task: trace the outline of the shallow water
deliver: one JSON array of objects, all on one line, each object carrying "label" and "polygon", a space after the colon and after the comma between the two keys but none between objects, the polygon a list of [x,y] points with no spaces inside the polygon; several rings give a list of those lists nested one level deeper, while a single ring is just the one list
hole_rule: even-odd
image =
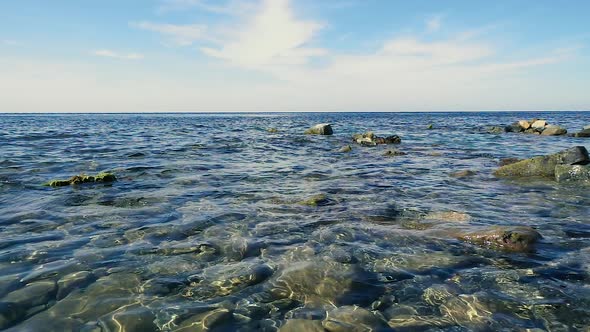
[{"label": "shallow water", "polygon": [[[276,331],[289,320],[308,319],[330,330],[365,325],[378,330],[415,331],[519,330],[586,331],[590,326],[590,185],[558,184],[548,179],[521,181],[496,179],[492,174],[500,159],[553,153],[579,144],[590,148],[590,139],[483,133],[480,128],[489,125],[505,125],[518,119],[536,117],[564,126],[573,132],[590,123],[590,113],[547,113],[309,114],[171,115],[2,115],[0,124],[0,329],[19,331],[231,331]],[[544,237],[531,253],[511,253],[458,241],[452,233],[484,229],[491,225],[534,226]],[[382,154],[393,146],[363,147],[354,145],[351,153],[338,153],[354,133],[369,130],[381,135],[398,134],[403,141],[397,148],[408,155],[387,157]],[[52,179],[65,179],[80,173],[93,174],[102,171],[115,172],[118,182],[53,188],[41,185]],[[306,136],[301,133],[312,124],[332,122],[334,136]],[[468,214],[468,220],[422,222],[426,214],[448,215],[449,210]],[[320,193],[326,196],[316,207],[298,203]],[[376,322],[367,322],[351,304],[370,310]],[[449,175],[460,170],[475,170],[475,176],[456,178]],[[279,133],[268,133],[267,128],[277,128]]]}]

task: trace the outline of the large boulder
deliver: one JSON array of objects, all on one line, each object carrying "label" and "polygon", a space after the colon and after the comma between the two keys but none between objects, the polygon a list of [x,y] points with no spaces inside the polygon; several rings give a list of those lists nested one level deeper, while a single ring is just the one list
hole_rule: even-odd
[{"label": "large boulder", "polygon": [[522,252],[528,252],[534,249],[534,246],[537,241],[542,238],[541,234],[532,228],[520,226],[513,227],[497,226],[492,228],[460,234],[457,238],[461,240],[474,244],[502,250]]},{"label": "large boulder", "polygon": [[557,165],[555,168],[555,177],[558,182],[579,181],[590,181],[590,166],[576,165]]},{"label": "large boulder", "polygon": [[556,136],[563,135],[567,134],[567,130],[564,128],[560,126],[554,125],[547,125],[543,130],[541,133],[541,135],[550,136]]},{"label": "large boulder", "polygon": [[495,175],[501,177],[555,177],[555,169],[557,165],[585,165],[590,163],[588,152],[584,146],[578,146],[547,156],[540,156],[524,160],[511,164],[503,166],[498,169],[494,172]]},{"label": "large boulder", "polygon": [[538,121],[534,121],[531,125],[532,128],[537,130],[542,131],[547,125],[547,121],[543,120],[536,120]]},{"label": "large boulder", "polygon": [[331,124],[318,124],[310,128],[305,131],[305,134],[312,135],[330,135],[334,134],[332,129]]}]

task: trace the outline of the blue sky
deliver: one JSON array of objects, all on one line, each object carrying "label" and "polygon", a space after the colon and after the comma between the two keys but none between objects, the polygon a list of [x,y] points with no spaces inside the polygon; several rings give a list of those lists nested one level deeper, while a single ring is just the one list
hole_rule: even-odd
[{"label": "blue sky", "polygon": [[107,112],[300,111],[373,111],[590,109],[590,48],[589,1],[501,1],[289,0],[8,0],[0,2],[0,112]]}]

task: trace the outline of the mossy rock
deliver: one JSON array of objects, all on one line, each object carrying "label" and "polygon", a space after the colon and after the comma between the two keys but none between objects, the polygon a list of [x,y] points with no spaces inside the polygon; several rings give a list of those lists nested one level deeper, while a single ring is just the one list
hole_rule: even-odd
[{"label": "mossy rock", "polygon": [[311,206],[318,206],[327,205],[330,201],[326,194],[319,194],[298,202],[298,204],[302,205]]},{"label": "mossy rock", "polygon": [[54,180],[50,181],[45,184],[46,186],[57,187],[82,184],[85,183],[96,183],[98,182],[107,183],[116,181],[116,177],[114,174],[107,172],[102,172],[94,176],[90,175],[76,175],[67,180]]},{"label": "mossy rock", "polygon": [[582,146],[578,146],[547,156],[540,156],[503,166],[498,169],[494,172],[495,175],[501,177],[555,177],[555,167],[558,165],[584,165],[589,163],[590,161],[586,148]]}]

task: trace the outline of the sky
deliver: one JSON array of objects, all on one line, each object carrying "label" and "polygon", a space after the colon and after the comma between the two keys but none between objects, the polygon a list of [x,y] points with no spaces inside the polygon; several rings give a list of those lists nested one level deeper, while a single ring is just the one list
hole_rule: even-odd
[{"label": "sky", "polygon": [[501,0],[489,1],[453,0],[124,0],[0,0],[0,112],[250,112],[447,111],[509,110],[590,110],[590,22],[590,0]]}]

